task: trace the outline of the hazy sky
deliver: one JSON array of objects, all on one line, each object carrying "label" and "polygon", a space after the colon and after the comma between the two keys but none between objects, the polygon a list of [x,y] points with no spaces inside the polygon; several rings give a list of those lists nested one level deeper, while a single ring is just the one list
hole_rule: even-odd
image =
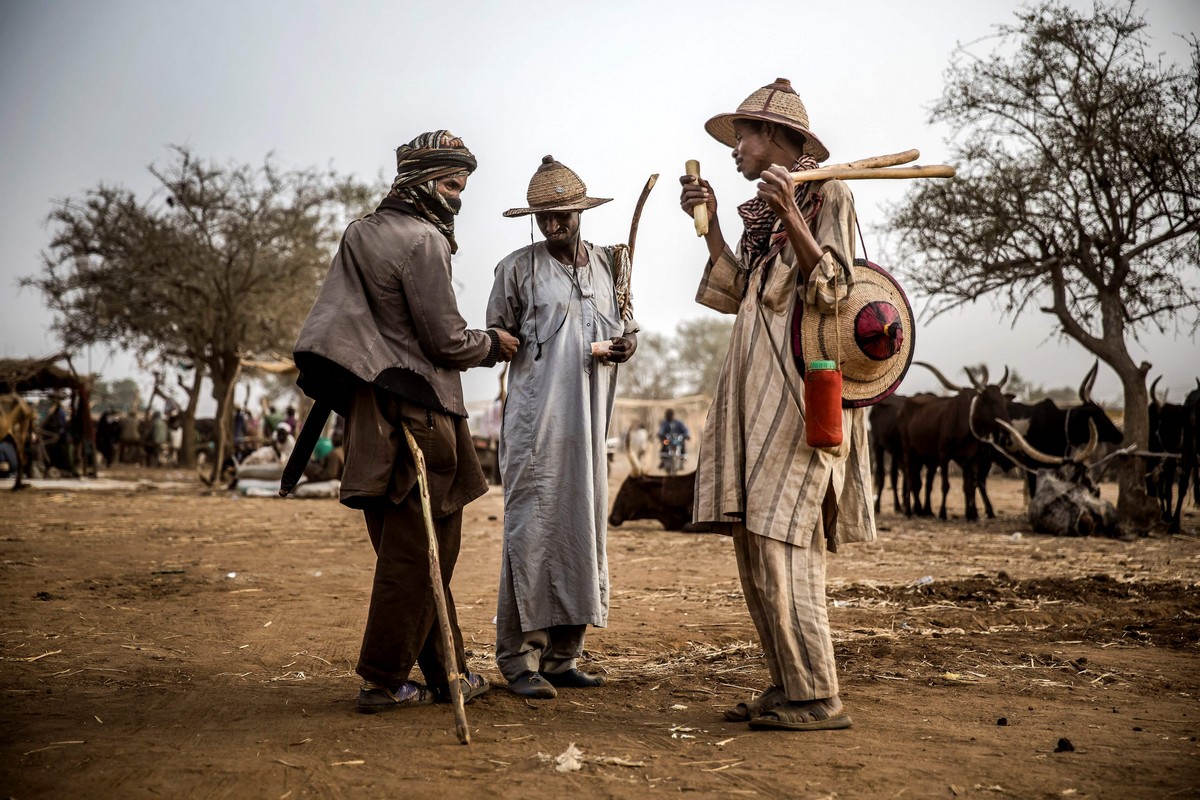
[{"label": "hazy sky", "polygon": [[[1021,4],[1004,0],[808,2],[471,2],[436,4],[405,2],[67,2],[11,0],[0,5],[0,236],[6,251],[0,266],[0,356],[43,355],[58,349],[40,294],[16,288],[19,277],[34,274],[51,234],[45,223],[52,201],[78,195],[101,182],[124,185],[143,196],[154,188],[146,165],[169,161],[171,144],[186,145],[199,155],[225,162],[259,163],[271,151],[285,167],[327,166],[386,187],[394,167],[394,148],[420,132],[444,127],[463,137],[478,159],[457,225],[460,250],[454,261],[461,311],[472,325],[481,326],[494,266],[504,255],[529,242],[529,221],[500,217],[508,207],[522,206],[528,180],[543,155],[552,154],[581,175],[591,194],[616,200],[583,215],[583,237],[602,245],[626,240],[634,200],[650,172],[662,173],[639,229],[633,288],[642,328],[670,333],[680,321],[710,314],[692,301],[706,251],[678,206],[678,176],[693,157],[716,188],[725,235],[733,242],[739,229],[734,207],[750,196],[753,186],[736,175],[727,149],[703,132],[706,118],[735,108],[751,91],[781,76],[792,79],[835,163],[917,147],[925,164],[946,160],[948,131],[926,121],[954,48],[992,34]],[[997,375],[1006,363],[1045,386],[1076,385],[1092,361],[1079,345],[1050,338],[1050,324],[1034,313],[1011,328],[985,299],[966,312],[920,325],[916,355],[961,380],[961,365],[986,361]],[[1195,342],[1183,330],[1147,337],[1135,355],[1152,362],[1179,399],[1200,371]],[[870,257],[891,267],[882,208],[904,195],[905,181],[852,183]],[[1177,33],[1200,30],[1200,4],[1192,0],[1157,0],[1144,5],[1154,46],[1175,61],[1185,52]],[[90,366],[108,378],[130,374],[131,359],[96,349]],[[474,369],[463,378],[468,401],[494,396],[496,374]],[[1115,374],[1102,366],[1095,394],[1108,400],[1121,397]],[[913,369],[902,390],[908,392],[936,387],[923,370]]]}]

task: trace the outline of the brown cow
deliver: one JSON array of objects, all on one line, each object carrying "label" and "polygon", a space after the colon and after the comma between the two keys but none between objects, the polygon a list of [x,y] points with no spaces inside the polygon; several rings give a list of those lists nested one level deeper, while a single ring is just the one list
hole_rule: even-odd
[{"label": "brown cow", "polygon": [[[1009,421],[1003,388],[1008,376],[1007,368],[999,384],[989,384],[986,369],[980,379],[967,370],[974,387],[967,389],[952,384],[933,366],[924,362],[912,362],[930,370],[944,386],[957,394],[951,397],[911,398],[901,412],[901,435],[905,453],[907,495],[909,490],[915,493],[920,491],[920,466],[935,461],[941,472],[942,501],[938,517],[946,520],[946,499],[949,489],[949,465],[952,460],[962,468],[965,515],[966,521],[976,521],[979,517],[974,494],[978,487],[988,519],[994,518],[995,514],[986,490],[986,479],[994,459],[992,442],[995,435],[1002,432],[996,425],[997,420]],[[917,503],[917,514],[931,514],[930,501],[934,473],[930,471],[926,479],[924,507]]]},{"label": "brown cow", "polygon": [[34,412],[25,400],[15,393],[0,397],[0,441],[10,438],[16,451],[17,462],[16,469],[16,478],[13,489],[18,490],[26,487],[23,478],[26,465],[24,456],[34,424]]},{"label": "brown cow", "polygon": [[622,484],[615,499],[608,521],[611,526],[618,527],[627,520],[654,519],[660,521],[666,530],[697,532],[692,522],[692,509],[695,491],[695,472],[681,475],[629,475]]},{"label": "brown cow", "polygon": [[869,439],[875,482],[875,513],[880,513],[882,496],[888,471],[885,460],[890,457],[890,470],[894,511],[899,514],[902,510],[898,489],[898,476],[903,459],[903,450],[901,445],[899,416],[906,397],[898,394],[893,394],[873,406],[869,414],[870,429]]},{"label": "brown cow", "polygon": [[695,472],[679,475],[649,476],[644,474],[631,451],[626,450],[631,470],[619,489],[607,522],[617,528],[626,520],[655,519],[661,522],[666,530],[698,532],[691,521],[695,490]]}]

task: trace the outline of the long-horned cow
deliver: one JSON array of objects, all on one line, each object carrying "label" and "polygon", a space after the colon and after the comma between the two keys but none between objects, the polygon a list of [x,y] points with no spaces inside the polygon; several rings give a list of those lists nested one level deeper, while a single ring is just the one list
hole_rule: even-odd
[{"label": "long-horned cow", "polygon": [[[999,384],[990,384],[986,367],[979,378],[967,368],[972,387],[964,388],[953,384],[934,366],[925,362],[912,362],[929,369],[947,389],[957,394],[950,397],[918,396],[910,399],[902,410],[901,437],[905,455],[906,494],[920,492],[920,466],[935,463],[942,474],[942,501],[938,516],[946,520],[946,500],[949,489],[949,465],[952,460],[962,468],[965,518],[968,522],[979,519],[975,498],[977,488],[989,520],[996,517],[986,490],[986,479],[995,458],[992,446],[997,434],[1003,434],[996,422],[1008,420],[1007,403],[1002,390],[1009,377],[1007,367]],[[926,477],[924,505],[917,496],[914,506],[918,514],[930,514],[933,473],[931,469]]]},{"label": "long-horned cow", "polygon": [[1100,442],[1095,422],[1089,422],[1089,438],[1086,444],[1068,457],[1055,456],[1039,451],[1026,441],[1017,430],[1006,423],[1000,422],[1008,431],[1017,449],[1032,461],[1052,468],[1039,468],[1036,494],[1031,497],[1029,505],[1029,519],[1034,531],[1060,536],[1120,535],[1116,512],[1111,503],[1101,499],[1099,489],[1089,472],[1094,465],[1087,464]]},{"label": "long-horned cow", "polygon": [[645,475],[631,452],[627,449],[631,471],[618,490],[608,521],[611,526],[618,527],[627,520],[655,519],[661,522],[666,530],[691,532],[695,530],[691,522],[695,491],[695,473],[671,475]]},{"label": "long-horned cow", "polygon": [[[898,474],[904,459],[900,433],[900,412],[907,397],[894,394],[872,406],[869,416],[870,427],[869,438],[875,485],[875,501],[874,506],[876,513],[880,512],[886,474],[890,472],[893,502],[893,510],[898,513],[902,510],[898,489]],[[886,459],[890,459],[890,465],[884,463]]]},{"label": "long-horned cow", "polygon": [[[1189,393],[1183,405],[1167,402],[1165,395],[1161,401],[1157,394],[1158,376],[1150,386],[1149,425],[1150,429],[1149,444],[1151,451],[1171,454],[1175,457],[1151,458],[1147,464],[1147,493],[1158,499],[1162,519],[1168,522],[1168,531],[1175,534],[1180,531],[1182,506],[1189,484],[1196,469],[1196,419],[1200,402],[1200,380],[1196,381],[1198,388]],[[1175,496],[1176,485],[1179,492]]]},{"label": "long-horned cow", "polygon": [[23,481],[25,469],[25,451],[29,442],[34,423],[34,413],[26,401],[15,393],[0,397],[0,441],[11,439],[16,452],[16,477],[13,489],[18,490],[27,486]]},{"label": "long-horned cow", "polygon": [[[1101,443],[1119,445],[1123,440],[1123,435],[1101,406],[1093,401],[1091,394],[1098,371],[1098,360],[1085,376],[1078,389],[1079,405],[1061,409],[1049,397],[1031,405],[1013,401],[1008,402],[1009,416],[1014,428],[1022,432],[1026,441],[1037,451],[1054,457],[1066,457],[1071,450],[1082,446],[1088,441],[1090,425],[1094,425]],[[1030,468],[1026,475],[1029,497],[1034,497],[1038,475],[1036,465],[1025,455],[1020,453],[1019,458]]]}]

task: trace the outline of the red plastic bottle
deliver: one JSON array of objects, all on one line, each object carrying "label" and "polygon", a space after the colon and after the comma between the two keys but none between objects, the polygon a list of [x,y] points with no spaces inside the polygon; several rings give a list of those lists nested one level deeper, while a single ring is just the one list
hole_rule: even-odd
[{"label": "red plastic bottle", "polygon": [[814,448],[839,446],[843,441],[842,420],[842,376],[836,362],[831,360],[816,360],[809,363],[804,377],[805,385],[804,392],[807,444]]}]

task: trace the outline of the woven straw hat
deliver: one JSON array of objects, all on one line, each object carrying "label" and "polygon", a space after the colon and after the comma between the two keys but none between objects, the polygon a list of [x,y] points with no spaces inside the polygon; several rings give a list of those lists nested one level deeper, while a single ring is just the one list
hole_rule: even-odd
[{"label": "woven straw hat", "polygon": [[853,270],[854,284],[848,297],[838,304],[837,314],[821,314],[801,303],[796,307],[803,310],[793,321],[793,335],[799,342],[798,368],[803,372],[810,361],[827,359],[838,361],[842,372],[844,407],[855,408],[878,403],[896,390],[906,373],[912,360],[915,334],[912,309],[902,288],[885,269],[869,261],[857,258]]},{"label": "woven straw hat", "polygon": [[757,90],[744,100],[735,112],[713,116],[705,125],[706,131],[720,142],[732,148],[736,146],[733,124],[737,119],[750,119],[778,124],[799,132],[805,139],[804,153],[810,155],[819,162],[829,158],[829,151],[809,129],[809,118],[805,107],[787,79],[778,77],[775,82]]},{"label": "woven straw hat", "polygon": [[515,217],[544,212],[573,211],[583,211],[611,201],[611,198],[595,198],[587,197],[587,187],[575,172],[555,160],[552,155],[545,155],[530,181],[527,192],[528,207],[510,209],[502,213],[506,217]]}]

